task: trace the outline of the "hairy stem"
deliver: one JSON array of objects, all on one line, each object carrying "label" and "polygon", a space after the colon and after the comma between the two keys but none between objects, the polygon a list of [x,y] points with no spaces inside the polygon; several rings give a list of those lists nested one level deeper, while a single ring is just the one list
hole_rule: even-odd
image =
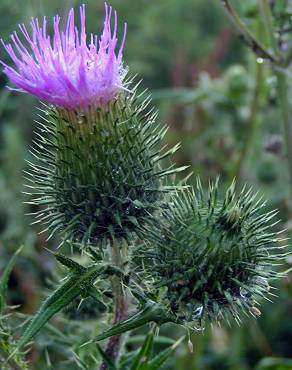
[{"label": "hairy stem", "polygon": [[[112,324],[116,324],[121,321],[125,318],[127,308],[126,299],[124,294],[121,276],[115,275],[112,278],[112,291],[114,296],[115,312],[115,316]],[[112,361],[115,362],[119,356],[122,345],[122,335],[117,335],[110,338],[106,347],[105,352]],[[110,245],[111,250],[111,254],[112,262],[115,266],[122,267],[123,261],[120,246],[114,241]],[[99,370],[107,370],[108,368],[107,363],[103,362]]]}]

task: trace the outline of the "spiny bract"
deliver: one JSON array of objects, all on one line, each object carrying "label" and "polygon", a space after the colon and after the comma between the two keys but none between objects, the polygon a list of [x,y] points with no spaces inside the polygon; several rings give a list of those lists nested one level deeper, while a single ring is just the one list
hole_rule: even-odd
[{"label": "spiny bract", "polygon": [[264,297],[271,294],[268,280],[280,276],[272,267],[284,256],[278,251],[281,247],[277,245],[277,233],[273,232],[270,220],[275,216],[276,212],[260,213],[264,204],[248,191],[243,191],[236,197],[234,183],[228,190],[225,197],[222,201],[218,199],[217,183],[210,186],[208,196],[204,196],[199,180],[197,189],[177,192],[173,197],[168,210],[163,211],[165,221],[154,229],[148,229],[145,235],[147,246],[133,252],[137,271],[145,278],[145,271],[149,281],[149,290],[154,296],[153,283],[163,303],[181,322],[195,322],[202,324],[202,320],[207,319],[213,321],[224,319],[228,320],[233,316],[238,323],[242,312],[255,316],[260,315],[260,311],[255,307],[257,298]]},{"label": "spiny bract", "polygon": [[141,225],[152,218],[153,213],[161,207],[162,193],[170,189],[162,184],[163,178],[178,171],[171,166],[163,171],[160,167],[160,161],[173,153],[179,146],[162,153],[161,141],[167,129],[156,124],[156,113],[152,111],[144,112],[149,102],[149,97],[141,103],[134,89],[133,93],[123,93],[106,106],[101,108],[91,108],[85,113],[74,113],[63,110],[46,107],[44,111],[43,123],[38,122],[42,130],[37,134],[32,152],[39,160],[38,164],[31,163],[28,175],[32,182],[33,204],[46,207],[37,212],[37,222],[47,223],[51,232],[63,231],[64,241],[80,242],[83,247],[111,237],[127,237],[132,231],[138,231]]}]

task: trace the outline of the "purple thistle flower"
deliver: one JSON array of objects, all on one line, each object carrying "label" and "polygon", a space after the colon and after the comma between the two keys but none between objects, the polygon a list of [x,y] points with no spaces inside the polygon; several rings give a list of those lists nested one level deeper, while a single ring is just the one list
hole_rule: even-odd
[{"label": "purple thistle flower", "polygon": [[85,110],[90,106],[100,107],[108,103],[124,88],[123,83],[126,71],[123,67],[122,55],[126,34],[126,24],[122,43],[117,53],[117,15],[114,11],[114,28],[112,32],[111,28],[112,8],[105,5],[105,16],[103,33],[99,39],[97,35],[91,34],[90,43],[87,44],[85,20],[85,5],[80,7],[80,16],[81,30],[79,31],[75,25],[73,8],[69,11],[66,30],[62,33],[59,28],[60,19],[58,15],[54,17],[53,22],[54,30],[52,39],[47,33],[47,24],[45,16],[41,27],[37,19],[31,18],[32,37],[28,32],[24,24],[18,26],[29,47],[24,46],[16,31],[11,36],[12,44],[6,44],[1,40],[7,52],[14,63],[16,68],[9,67],[5,62],[0,61],[4,68],[4,72],[15,86],[21,91],[29,93],[41,100],[56,106],[70,110]]}]

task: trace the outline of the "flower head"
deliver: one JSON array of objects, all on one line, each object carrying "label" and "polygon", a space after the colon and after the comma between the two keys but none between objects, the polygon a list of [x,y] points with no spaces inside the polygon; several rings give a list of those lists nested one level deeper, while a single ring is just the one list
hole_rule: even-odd
[{"label": "flower head", "polygon": [[85,6],[80,6],[80,32],[75,25],[74,10],[69,11],[66,29],[60,32],[60,18],[57,14],[53,20],[53,38],[47,34],[47,22],[45,16],[41,26],[37,19],[32,18],[31,22],[32,32],[31,36],[24,25],[18,25],[27,45],[26,47],[15,31],[11,36],[12,43],[6,44],[1,41],[14,64],[14,68],[3,62],[4,72],[13,84],[22,91],[26,92],[50,104],[69,110],[84,110],[89,106],[99,107],[108,103],[116,96],[123,87],[123,81],[126,72],[123,67],[122,56],[126,33],[126,24],[124,30],[124,35],[119,49],[117,52],[117,14],[114,12],[114,28],[112,32],[111,28],[112,8],[105,5],[105,16],[103,33],[100,38],[96,35],[91,34],[89,45],[87,41],[85,19]]},{"label": "flower head", "polygon": [[239,195],[235,195],[234,184],[229,188],[224,199],[219,200],[217,185],[211,186],[208,196],[204,196],[200,183],[195,191],[180,192],[174,196],[168,210],[165,210],[165,222],[161,225],[157,225],[157,229],[147,230],[148,248],[142,247],[133,252],[138,272],[141,271],[142,280],[148,290],[153,294],[153,285],[157,287],[159,298],[158,302],[163,302],[164,306],[186,324],[193,322],[201,326],[204,319],[214,321],[233,318],[239,322],[243,311],[253,316],[259,316],[260,312],[256,306],[258,298],[266,298],[270,293],[268,280],[282,276],[274,270],[274,263],[284,258],[281,248],[278,244],[277,233],[273,232],[273,226],[270,222],[277,212],[262,213],[258,211],[265,206],[249,191],[242,191]]}]

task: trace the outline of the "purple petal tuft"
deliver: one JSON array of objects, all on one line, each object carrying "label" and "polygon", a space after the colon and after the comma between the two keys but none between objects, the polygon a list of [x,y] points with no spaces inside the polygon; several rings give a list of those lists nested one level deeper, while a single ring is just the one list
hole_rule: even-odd
[{"label": "purple petal tuft", "polygon": [[124,28],[124,35],[120,47],[117,51],[117,15],[114,11],[114,29],[111,28],[112,8],[105,4],[105,14],[104,27],[100,38],[96,35],[91,34],[89,45],[87,43],[85,6],[80,6],[80,32],[75,25],[74,10],[69,11],[67,23],[65,30],[60,32],[60,16],[55,16],[53,20],[53,37],[48,36],[46,28],[48,24],[44,16],[41,26],[37,19],[32,18],[31,23],[32,32],[31,37],[24,24],[18,26],[27,46],[23,43],[15,31],[11,36],[11,43],[6,44],[1,40],[3,45],[14,64],[14,68],[1,61],[0,62],[4,67],[4,72],[17,88],[34,96],[43,101],[68,110],[85,110],[90,106],[100,107],[108,103],[124,88],[123,83],[126,72],[123,66],[122,56],[126,35],[126,24]]}]

